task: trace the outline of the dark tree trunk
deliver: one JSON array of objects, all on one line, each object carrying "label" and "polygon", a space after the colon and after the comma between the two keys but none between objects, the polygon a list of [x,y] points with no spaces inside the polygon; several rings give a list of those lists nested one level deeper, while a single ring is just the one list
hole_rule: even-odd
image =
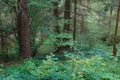
[{"label": "dark tree trunk", "polygon": [[[65,0],[65,6],[64,19],[67,20],[67,23],[64,24],[64,31],[68,33],[70,32],[70,20],[71,6],[71,0]],[[68,45],[64,45],[66,46],[62,47],[62,49],[67,50],[71,49],[70,48],[70,46]],[[63,41],[66,42],[70,40],[69,38],[64,38]]]},{"label": "dark tree trunk", "polygon": [[56,1],[57,2],[53,2],[54,9],[53,12],[54,16],[56,19],[55,31],[56,33],[60,33],[60,30],[58,24],[59,15],[58,2]]},{"label": "dark tree trunk", "polygon": [[4,36],[4,32],[2,30],[1,35],[2,35],[1,38],[1,50],[2,54],[5,54],[6,50],[5,52],[6,48],[5,50],[6,46],[6,40]]},{"label": "dark tree trunk", "polygon": [[69,23],[65,23],[64,26],[64,30],[68,32],[70,31],[70,14],[71,6],[70,8],[71,4],[70,6],[71,1],[70,3],[71,0],[65,0],[65,6],[64,19],[69,21],[67,22]]},{"label": "dark tree trunk", "polygon": [[[55,29],[55,33],[60,34],[60,28],[58,23],[59,17],[59,12],[58,5],[59,5],[57,1],[54,1],[53,4],[54,8],[53,12],[56,22],[55,27],[54,25]],[[55,44],[56,50],[55,49],[54,53],[59,53],[61,51],[61,47],[63,46],[59,46]],[[57,38],[57,43],[61,42],[60,41],[60,40],[61,39]]]},{"label": "dark tree trunk", "polygon": [[76,36],[76,19],[77,7],[77,0],[74,0],[74,25],[73,36],[73,40],[75,44]]},{"label": "dark tree trunk", "polygon": [[119,1],[119,2],[117,14],[116,23],[114,36],[113,49],[113,56],[116,56],[117,52],[117,46],[116,48],[117,39],[117,35],[119,22],[120,9],[120,0]]},{"label": "dark tree trunk", "polygon": [[[68,23],[65,23],[64,26],[63,30],[68,33],[70,30],[70,14],[71,6],[70,8],[71,4],[70,6],[71,0],[65,0],[65,6],[64,15],[64,19],[68,21]],[[57,50],[56,49],[55,53],[61,53],[62,52],[70,49],[70,46],[68,45],[64,45],[66,46],[59,46]],[[69,41],[71,39],[65,38],[61,39],[65,42]],[[54,14],[57,18],[58,14],[56,12],[58,11],[56,10],[54,10]]]},{"label": "dark tree trunk", "polygon": [[29,24],[29,20],[27,10],[27,1],[29,0],[17,0],[18,2],[18,10],[19,8],[18,13],[18,30],[19,44],[20,48],[19,46],[19,53],[20,55],[19,54],[20,59],[30,58],[29,57],[31,56],[30,51],[30,39]]},{"label": "dark tree trunk", "polygon": [[7,40],[6,35],[7,37],[7,32],[5,30],[4,24],[2,23],[3,21],[1,19],[1,21],[0,25],[1,23],[0,27],[1,31],[0,32],[0,37],[1,41],[0,39],[1,47],[1,51],[0,51],[3,56],[3,58],[1,58],[5,61],[3,62],[6,62],[8,58],[7,51]]},{"label": "dark tree trunk", "polygon": [[6,35],[4,31],[2,31],[1,34],[1,54],[2,52],[4,62],[6,62],[8,58],[7,53],[7,44],[5,35]]}]

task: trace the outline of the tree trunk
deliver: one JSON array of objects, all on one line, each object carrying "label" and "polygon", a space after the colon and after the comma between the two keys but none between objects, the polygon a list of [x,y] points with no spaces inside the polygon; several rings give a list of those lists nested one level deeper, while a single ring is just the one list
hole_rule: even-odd
[{"label": "tree trunk", "polygon": [[[112,25],[111,23],[111,20],[112,20],[112,13],[113,13],[113,3],[114,1],[113,0],[110,7],[110,16],[109,16],[109,33]],[[110,34],[110,33],[109,34]]]},{"label": "tree trunk", "polygon": [[117,52],[117,46],[116,48],[117,38],[117,34],[118,30],[119,20],[120,8],[120,0],[119,1],[119,2],[117,14],[116,23],[114,36],[113,49],[113,56],[116,56]]},{"label": "tree trunk", "polygon": [[82,3],[81,12],[81,23],[80,30],[80,34],[83,34],[85,30],[85,21],[84,23],[85,15],[85,7],[83,6],[85,3],[85,1],[82,1],[81,5]]},{"label": "tree trunk", "polygon": [[56,1],[57,2],[53,2],[54,9],[53,12],[54,16],[56,19],[55,31],[56,33],[60,33],[60,30],[58,25],[59,13],[58,6],[58,2]]},{"label": "tree trunk", "polygon": [[3,24],[4,20],[1,20],[1,27],[0,25],[1,32],[0,30],[1,34],[1,54],[3,55],[3,59],[5,63],[6,62],[8,58],[8,57],[7,54],[8,56],[7,51],[7,41],[6,37],[7,35],[5,30],[5,26],[4,28],[5,24],[4,23]]},{"label": "tree trunk", "polygon": [[74,25],[73,36],[73,40],[75,44],[76,36],[76,19],[77,7],[77,0],[74,0]]},{"label": "tree trunk", "polygon": [[[63,30],[68,33],[70,30],[70,14],[71,6],[70,8],[71,4],[70,6],[71,0],[65,0],[65,4],[64,17],[65,20],[69,22],[65,23],[64,24]],[[55,53],[61,53],[62,52],[70,49],[70,46],[68,45],[64,45],[66,46],[59,46],[57,50],[56,49]],[[67,38],[63,38],[62,40],[65,42],[69,41],[71,39]],[[57,9],[56,12],[54,9],[54,15],[57,16],[59,15],[57,14],[56,13]]]},{"label": "tree trunk", "polygon": [[7,54],[8,56],[7,51],[7,43],[5,35],[6,35],[4,31],[2,31],[1,34],[1,54],[2,52],[4,62],[6,62],[8,58],[8,57]]},{"label": "tree trunk", "polygon": [[67,22],[69,23],[65,23],[64,26],[64,30],[68,32],[70,31],[70,12],[71,8],[70,5],[71,1],[70,3],[71,0],[65,0],[65,6],[64,19],[69,21]]},{"label": "tree trunk", "polygon": [[113,0],[110,6],[110,12],[109,16],[109,20],[108,24],[109,22],[108,27],[107,40],[108,44],[109,44],[111,40],[110,41],[111,37],[110,30],[111,30],[112,24],[112,19],[113,7],[114,0]]},{"label": "tree trunk", "polygon": [[[71,0],[65,0],[65,6],[64,19],[68,22],[64,24],[64,31],[68,33],[70,32],[70,20],[71,6]],[[61,49],[68,50],[70,49],[70,46],[69,45],[66,45]],[[69,38],[64,38],[63,41],[66,42],[70,40]]]},{"label": "tree trunk", "polygon": [[29,22],[27,10],[27,1],[29,0],[17,0],[18,2],[18,10],[19,8],[18,13],[18,30],[19,44],[20,48],[19,46],[19,55],[20,59],[30,58],[29,57],[31,56],[30,51],[30,37],[29,26]]},{"label": "tree trunk", "polygon": [[1,32],[1,36],[2,34],[1,39],[1,50],[2,54],[6,54],[6,50],[5,52],[6,48],[5,50],[6,46],[6,40],[4,36],[4,32],[2,30]]},{"label": "tree trunk", "polygon": [[[55,33],[60,34],[60,28],[58,23],[59,17],[59,13],[58,4],[59,6],[58,1],[54,1],[53,4],[54,8],[53,12],[56,22],[55,27],[54,25],[55,29]],[[63,46],[59,46],[55,44],[56,50],[55,49],[54,53],[59,53],[61,51],[61,47]],[[57,43],[60,43],[60,38],[57,38],[56,42],[57,40]]]}]

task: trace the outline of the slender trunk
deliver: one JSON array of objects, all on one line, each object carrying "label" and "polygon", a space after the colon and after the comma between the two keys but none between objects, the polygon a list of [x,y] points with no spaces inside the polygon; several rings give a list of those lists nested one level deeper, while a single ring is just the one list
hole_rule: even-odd
[{"label": "slender trunk", "polygon": [[27,1],[29,0],[17,0],[18,2],[18,8],[19,6],[18,10],[19,8],[18,17],[18,30],[19,44],[20,48],[19,46],[19,52],[20,56],[19,54],[20,59],[29,58],[31,56],[30,51],[30,37],[29,26],[29,22],[27,10]]},{"label": "slender trunk", "polygon": [[111,38],[110,31],[112,26],[111,22],[112,24],[112,18],[113,8],[113,4],[114,0],[113,0],[111,4],[110,9],[109,21],[108,24],[109,22],[108,27],[107,40],[108,44]]},{"label": "slender trunk", "polygon": [[7,42],[6,38],[7,34],[6,35],[5,27],[3,26],[5,26],[3,22],[5,21],[3,20],[1,20],[1,27],[0,25],[1,33],[1,54],[2,52],[4,62],[6,62],[7,58],[8,58],[7,53],[7,48],[6,45],[7,47]]},{"label": "slender trunk", "polygon": [[77,7],[77,0],[74,0],[74,25],[73,36],[73,40],[75,44],[76,36],[76,19]]},{"label": "slender trunk", "polygon": [[[112,24],[111,25],[112,15],[113,9],[113,5],[111,3],[110,12],[109,23],[109,29],[110,29]],[[110,30],[108,31],[110,32]]]},{"label": "slender trunk", "polygon": [[80,34],[83,34],[84,32],[84,14],[82,14],[81,17],[81,23]]},{"label": "slender trunk", "polygon": [[1,50],[2,54],[5,54],[5,42],[6,44],[5,40],[6,41],[4,36],[4,32],[2,30],[1,35],[2,35],[1,38]]},{"label": "slender trunk", "polygon": [[117,42],[117,35],[119,22],[120,9],[120,0],[119,1],[119,2],[117,14],[116,23],[114,36],[113,49],[113,56],[116,56],[117,52],[116,44]]},{"label": "slender trunk", "polygon": [[1,36],[2,34],[1,39],[1,54],[2,52],[4,62],[6,62],[8,57],[7,58],[7,54],[6,43],[5,32],[4,31],[0,32],[2,33]]},{"label": "slender trunk", "polygon": [[[81,11],[81,23],[80,30],[80,34],[83,34],[85,30],[85,22],[84,24],[85,20],[84,21],[85,17],[85,8],[86,7],[82,6]],[[85,3],[85,1],[82,1],[82,5],[86,4]]]}]

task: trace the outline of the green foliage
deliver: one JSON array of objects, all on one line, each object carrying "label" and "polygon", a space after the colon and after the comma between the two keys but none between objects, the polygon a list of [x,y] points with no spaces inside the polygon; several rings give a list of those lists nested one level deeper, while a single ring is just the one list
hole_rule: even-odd
[{"label": "green foliage", "polygon": [[[47,45],[54,46],[54,45],[59,46],[63,46],[70,45],[71,47],[75,44],[72,43],[74,43],[72,39],[72,35],[67,33],[54,34],[50,34],[49,32],[50,36],[44,40],[43,45]],[[70,39],[68,41],[64,41],[65,38]],[[58,39],[59,39],[59,40],[58,41]]]},{"label": "green foliage", "polygon": [[1,64],[0,72],[1,76],[0,77],[1,80],[35,80],[119,80],[120,78],[120,74],[119,67],[120,65],[118,61],[112,60],[106,60],[102,57],[94,56],[90,58],[86,58],[79,56],[81,55],[70,54],[68,53],[65,55],[66,59],[67,60],[60,62],[62,61],[55,57],[55,55],[51,54],[51,55],[46,57],[46,60],[33,59],[29,59],[25,60],[22,62],[21,63],[12,65],[5,69],[4,70]]},{"label": "green foliage", "polygon": [[77,39],[77,41],[75,47],[80,51],[86,51],[91,49],[95,47],[94,46],[97,44],[97,40],[95,36],[91,36],[94,34],[88,32],[88,33],[83,34],[85,35],[80,35]]}]

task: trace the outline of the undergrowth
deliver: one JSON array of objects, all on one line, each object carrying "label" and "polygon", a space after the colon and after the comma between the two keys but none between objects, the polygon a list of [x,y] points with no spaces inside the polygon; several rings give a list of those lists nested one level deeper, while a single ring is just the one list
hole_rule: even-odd
[{"label": "undergrowth", "polygon": [[23,61],[18,64],[11,65],[5,69],[3,64],[0,65],[0,80],[120,80],[120,71],[119,67],[120,65],[120,61],[117,59],[113,57],[108,58],[110,59],[106,59],[103,57],[97,56],[93,56],[89,58],[82,57],[82,56],[78,54],[74,54],[74,55],[69,53],[64,55],[65,61],[62,61],[54,55],[47,56],[46,59],[42,60],[39,60],[39,58],[35,59],[28,59]]}]

